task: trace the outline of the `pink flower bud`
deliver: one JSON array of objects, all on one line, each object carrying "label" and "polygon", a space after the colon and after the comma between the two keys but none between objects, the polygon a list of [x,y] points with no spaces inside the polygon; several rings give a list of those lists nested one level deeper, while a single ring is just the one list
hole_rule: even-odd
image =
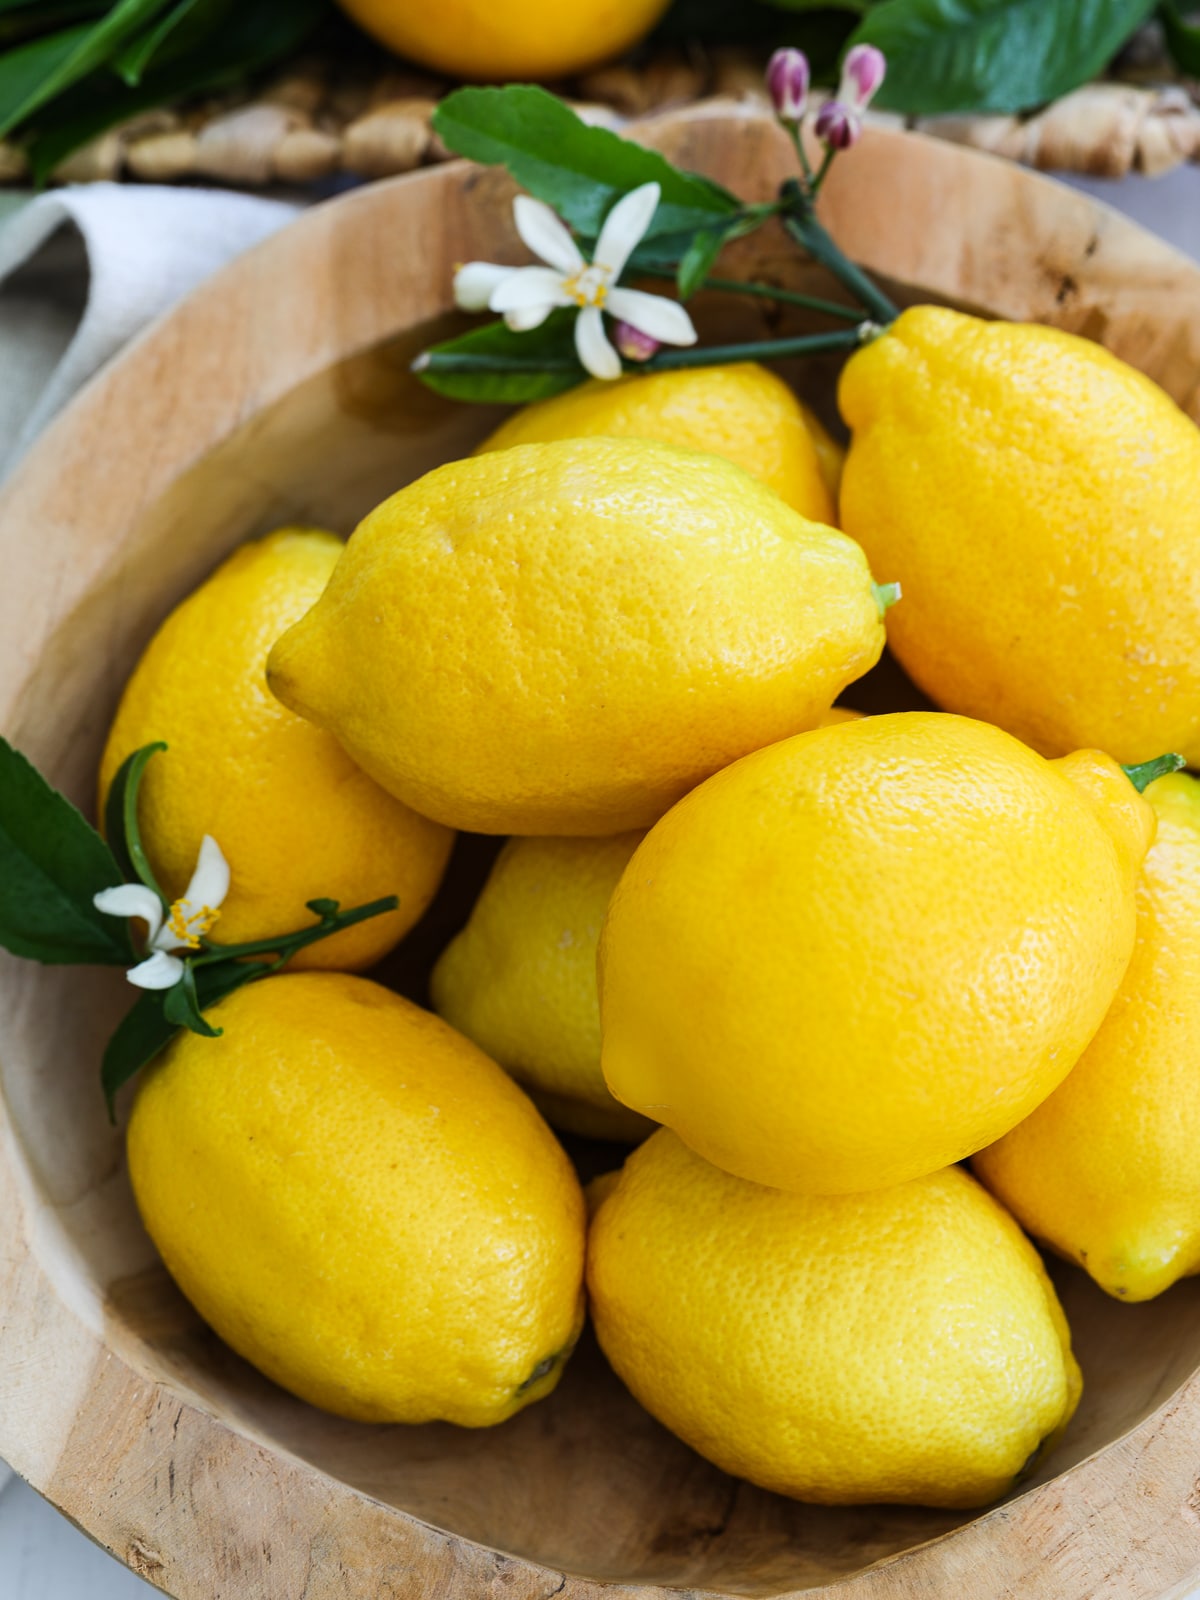
[{"label": "pink flower bud", "polygon": [[822,104],[816,118],[815,131],[818,139],[832,150],[842,151],[856,143],[861,133],[861,122],[856,110],[836,98]]},{"label": "pink flower bud", "polygon": [[860,44],[850,50],[843,65],[838,98],[858,112],[864,111],[883,83],[886,71],[886,60],[882,52],[869,44]]},{"label": "pink flower bud", "polygon": [[614,330],[616,346],[623,357],[628,360],[638,362],[645,362],[655,355],[661,347],[661,342],[624,321],[618,321]]},{"label": "pink flower bud", "polygon": [[806,56],[800,50],[788,47],[776,50],[771,57],[766,72],[766,84],[777,116],[784,121],[799,122],[806,110],[810,81],[810,68]]}]

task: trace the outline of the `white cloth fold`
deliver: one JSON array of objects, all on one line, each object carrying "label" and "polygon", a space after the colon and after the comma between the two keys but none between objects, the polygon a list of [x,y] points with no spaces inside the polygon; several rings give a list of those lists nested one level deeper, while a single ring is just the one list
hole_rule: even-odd
[{"label": "white cloth fold", "polygon": [[102,183],[64,188],[17,205],[0,226],[0,476],[81,385],[130,338],[228,260],[286,224],[299,209],[295,204],[225,191]]}]

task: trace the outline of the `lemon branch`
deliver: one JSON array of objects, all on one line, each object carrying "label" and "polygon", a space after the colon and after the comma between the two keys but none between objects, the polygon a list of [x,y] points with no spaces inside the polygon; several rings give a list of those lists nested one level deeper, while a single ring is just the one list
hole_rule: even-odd
[{"label": "lemon branch", "polygon": [[842,284],[876,320],[885,325],[895,322],[900,310],[838,246],[816,216],[812,197],[798,181],[791,179],[782,186],[780,196],[783,206],[783,225],[791,237],[802,246]]}]

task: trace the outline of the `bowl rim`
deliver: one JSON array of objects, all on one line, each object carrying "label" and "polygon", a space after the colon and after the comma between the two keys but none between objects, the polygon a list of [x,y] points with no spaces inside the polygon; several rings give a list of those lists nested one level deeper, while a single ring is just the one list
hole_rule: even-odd
[{"label": "bowl rim", "polygon": [[[438,1594],[453,1600],[498,1592],[569,1600],[652,1600],[663,1587],[581,1578],[446,1532],[342,1482],[285,1449],[256,1439],[165,1382],[150,1378],[106,1342],[105,1309],[62,1294],[51,1209],[37,1188],[6,1105],[0,1107],[0,1453],[65,1515],[135,1571],[186,1600],[230,1592],[230,1569],[204,1528],[236,1529],[239,1511],[254,1501],[272,1546],[268,1563],[243,1566],[245,1595]],[[370,349],[400,329],[451,310],[449,273],[428,270],[436,249],[400,255],[387,247],[390,236],[440,240],[447,215],[467,233],[482,193],[504,201],[512,187],[503,175],[455,162],[355,190],[316,206],[224,268],[156,322],[88,383],[34,445],[0,491],[0,558],[25,546],[32,528],[50,557],[20,585],[0,585],[0,726],[40,651],[32,619],[62,617],[89,591],[139,515],[251,416],[349,355]],[[1109,291],[1125,308],[1106,325],[1128,343],[1165,318],[1184,344],[1178,400],[1200,415],[1200,339],[1200,267],[1092,198],[989,156],[909,133],[873,128],[822,199],[825,220],[851,254],[885,277],[1012,315],[1082,328]],[[1200,1367],[1165,1403],[1126,1434],[1055,1477],[951,1531],[837,1581],[789,1592],[893,1600],[917,1594],[1027,1595],[1032,1600],[1151,1600],[1200,1573],[1200,1494],[1194,1438],[1200,1430]],[[900,180],[904,193],[969,196],[991,216],[1016,215],[1041,268],[1033,283],[1009,283],[993,262],[932,253],[925,237],[881,254],[869,212]],[[778,132],[755,105],[716,102],[638,124],[638,136],[702,167],[705,140],[740,140],[749,154]],[[275,343],[274,307],[300,304],[312,275],[339,282],[337,319],[312,316]],[[233,329],[264,329],[262,344],[238,354],[233,385],[227,381]],[[189,371],[188,403],[163,407],[161,376]],[[203,1496],[174,1497],[174,1478],[206,1461]],[[331,1576],[313,1574],[306,1548],[320,1541]],[[487,257],[520,259],[511,236],[497,252],[493,225]],[[724,1592],[689,1588],[693,1600],[726,1600]]]}]

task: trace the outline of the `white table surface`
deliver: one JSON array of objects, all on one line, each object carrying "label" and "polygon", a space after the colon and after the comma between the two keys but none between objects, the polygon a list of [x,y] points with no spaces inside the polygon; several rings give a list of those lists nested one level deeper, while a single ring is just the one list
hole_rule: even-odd
[{"label": "white table surface", "polygon": [[[143,1600],[159,1592],[113,1560],[64,1519],[22,1481],[14,1479],[0,1491],[0,1600]],[[1119,182],[1071,178],[1071,184],[1111,204],[1200,261],[1200,167],[1180,168],[1160,179],[1129,178]],[[1199,1588],[1182,1600],[1200,1600]]]}]

